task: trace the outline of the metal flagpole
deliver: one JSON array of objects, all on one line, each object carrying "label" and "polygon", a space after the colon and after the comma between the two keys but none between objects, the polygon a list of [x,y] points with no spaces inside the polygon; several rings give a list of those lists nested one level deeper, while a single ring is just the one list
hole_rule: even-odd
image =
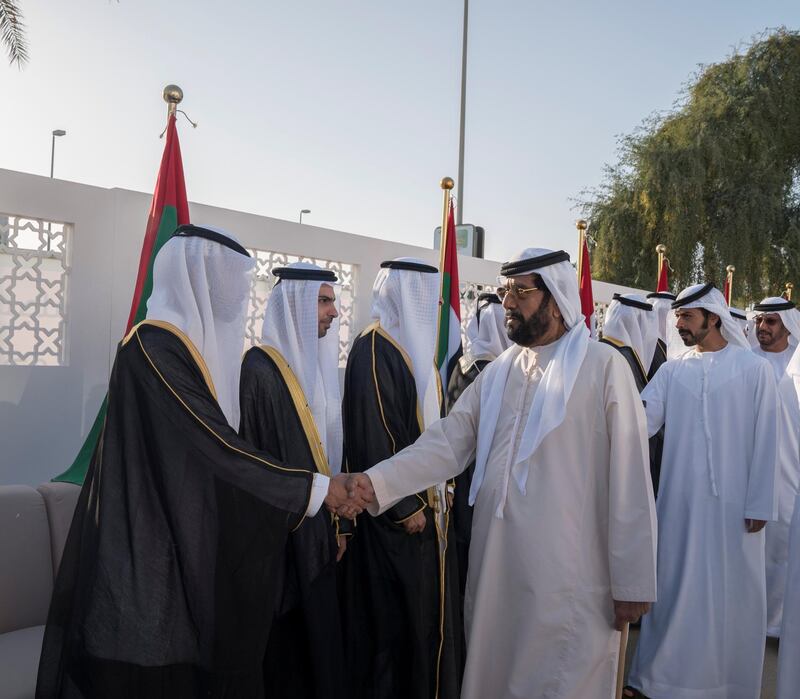
[{"label": "metal flagpole", "polygon": [[786,299],[789,301],[793,300],[792,299],[792,291],[794,286],[792,282],[787,282],[785,285],[785,291]]},{"label": "metal flagpole", "polygon": [[629,623],[626,622],[621,632],[618,659],[617,682],[615,695],[616,699],[622,699],[625,665],[629,633]]},{"label": "metal flagpole", "polygon": [[577,263],[576,267],[578,284],[580,289],[580,285],[582,277],[582,272],[584,261],[583,256],[585,236],[588,225],[586,220],[582,219],[578,219],[576,222],[576,227],[578,231],[579,235],[578,248]]},{"label": "metal flagpole", "polygon": [[730,305],[732,297],[732,292],[733,280],[735,269],[735,265],[729,265],[726,267],[728,287],[728,292],[726,300],[727,304]]},{"label": "metal flagpole", "polygon": [[459,150],[457,207],[456,220],[457,225],[463,224],[463,197],[465,134],[466,85],[467,63],[468,14],[468,0],[464,0],[463,21],[462,55],[461,78],[460,115]]},{"label": "metal flagpole", "polygon": [[666,246],[663,244],[658,244],[656,247],[656,251],[658,255],[657,282],[657,287],[660,280],[661,276],[665,259],[665,254],[667,250]]}]

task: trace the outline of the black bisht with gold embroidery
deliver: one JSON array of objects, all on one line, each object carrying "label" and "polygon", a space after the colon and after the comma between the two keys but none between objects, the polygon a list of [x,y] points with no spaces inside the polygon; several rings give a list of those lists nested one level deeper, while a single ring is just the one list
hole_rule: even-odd
[{"label": "black bisht with gold embroidery", "polygon": [[[278,588],[276,615],[272,625],[264,663],[266,695],[272,699],[335,699],[344,696],[344,654],[336,582],[336,530],[338,525],[324,507],[314,517],[308,518],[290,535],[282,561],[282,582]],[[254,347],[244,357],[240,382],[241,436],[257,447],[267,448],[280,460],[318,472],[327,472],[327,463],[311,413],[296,377],[283,358],[274,348]]]},{"label": "black bisht with gold embroidery", "polygon": [[204,377],[202,361],[186,338],[168,324],[146,322],[136,327],[118,350],[110,380],[107,419],[80,495],[54,591],[45,634],[36,696],[40,699],[97,697],[124,698],[263,697],[262,664],[273,611],[277,569],[289,531],[299,525],[309,502],[312,474],[306,470],[291,470],[265,453],[254,450],[228,425]]},{"label": "black bisht with gold embroidery", "polygon": [[[365,513],[358,517],[356,530],[343,561],[343,610],[347,657],[348,681],[352,683],[352,696],[358,699],[455,699],[459,696],[463,666],[463,635],[460,611],[456,552],[452,527],[447,532],[447,549],[441,561],[437,532],[426,492],[406,497],[383,514],[374,518]],[[415,381],[406,358],[388,335],[375,323],[356,340],[347,361],[343,406],[346,463],[349,470],[365,470],[413,443],[420,435]],[[428,521],[422,534],[407,534],[401,523],[422,509]]]}]

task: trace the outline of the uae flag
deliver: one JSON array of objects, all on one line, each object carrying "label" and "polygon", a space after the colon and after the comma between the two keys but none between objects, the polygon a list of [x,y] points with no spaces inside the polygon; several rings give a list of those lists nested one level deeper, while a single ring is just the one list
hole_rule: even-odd
[{"label": "uae flag", "polygon": [[441,378],[443,390],[446,390],[451,372],[462,353],[460,300],[455,221],[452,199],[451,198],[448,212],[447,229],[441,236],[441,286],[440,309],[438,328],[438,342],[436,362]]},{"label": "uae flag", "polygon": [[[190,223],[180,148],[176,128],[176,116],[171,114],[166,131],[166,141],[149,214],[140,259],[137,278],[129,315],[124,335],[136,324],[145,318],[147,301],[151,293],[153,281],[152,276],[154,259],[160,249],[180,224]],[[107,402],[105,397],[93,425],[72,465],[53,480],[82,484],[105,421]]]},{"label": "uae flag", "polygon": [[656,292],[669,292],[668,279],[668,265],[666,259],[661,263],[661,268],[659,272],[657,283]]},{"label": "uae flag", "polygon": [[579,250],[578,276],[579,292],[581,307],[581,311],[584,316],[586,324],[590,331],[591,336],[595,338],[595,318],[589,253],[587,241],[584,234],[581,243],[581,250]]}]

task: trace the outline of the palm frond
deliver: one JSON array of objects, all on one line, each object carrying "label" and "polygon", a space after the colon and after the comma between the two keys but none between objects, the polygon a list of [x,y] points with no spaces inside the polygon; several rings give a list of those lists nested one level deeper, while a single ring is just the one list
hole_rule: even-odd
[{"label": "palm frond", "polygon": [[20,69],[29,60],[27,40],[25,34],[25,27],[21,10],[16,0],[0,0],[0,42],[5,46],[11,65],[16,64]]}]

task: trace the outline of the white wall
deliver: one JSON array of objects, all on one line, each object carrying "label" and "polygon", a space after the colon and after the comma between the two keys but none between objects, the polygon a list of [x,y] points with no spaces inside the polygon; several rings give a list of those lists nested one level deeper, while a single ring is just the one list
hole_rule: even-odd
[{"label": "white wall", "polygon": [[[0,169],[0,213],[73,224],[67,306],[67,365],[55,367],[0,366],[0,484],[44,482],[67,468],[76,454],[104,396],[115,350],[127,320],[151,195],[120,189],[105,189]],[[189,211],[193,223],[218,226],[234,233],[245,246],[347,262],[355,266],[354,333],[368,322],[371,284],[382,260],[400,256],[416,256],[438,265],[437,251],[193,203]],[[458,260],[461,280],[492,283],[499,271],[498,262],[463,257]],[[594,287],[596,301],[609,301],[613,292],[630,290],[599,282]]]}]

